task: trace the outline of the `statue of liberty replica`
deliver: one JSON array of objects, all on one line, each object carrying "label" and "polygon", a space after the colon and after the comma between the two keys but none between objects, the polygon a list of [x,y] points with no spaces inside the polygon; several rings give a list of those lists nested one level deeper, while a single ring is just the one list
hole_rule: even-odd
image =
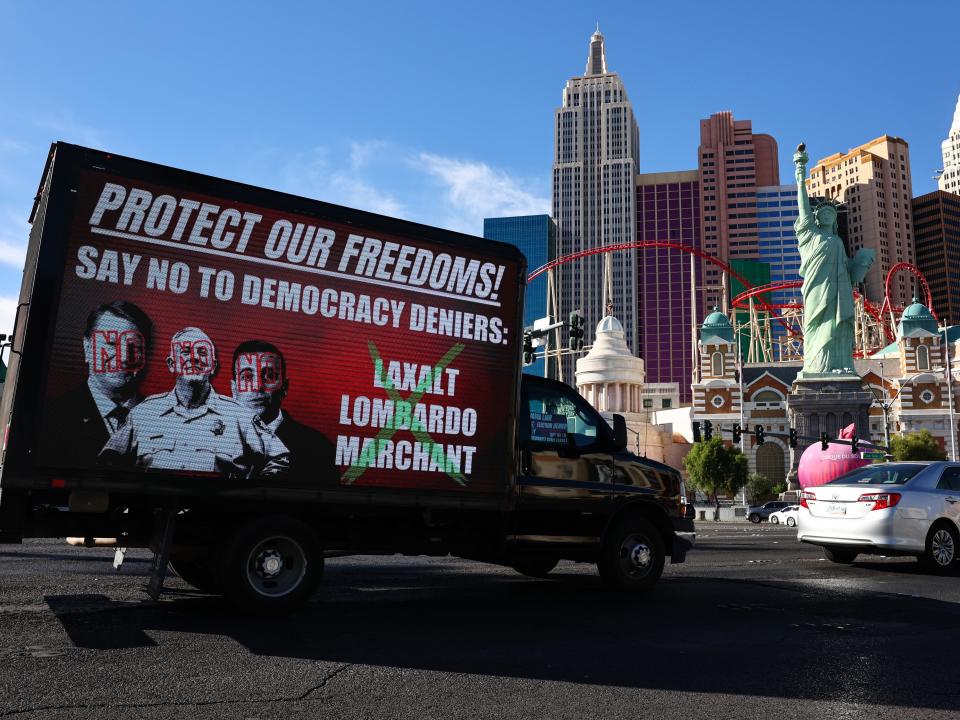
[{"label": "statue of liberty replica", "polygon": [[[863,280],[874,259],[873,249],[860,249],[853,258],[848,257],[844,243],[838,234],[836,205],[826,200],[812,209],[805,183],[808,156],[801,142],[794,156],[798,194],[799,216],[795,223],[801,261],[799,273],[802,278],[802,295],[804,304],[803,341],[804,363],[794,382],[789,398],[791,424],[802,438],[819,438],[824,431],[830,439],[837,438],[840,430],[855,422],[857,437],[869,439],[868,412],[873,396],[864,386],[854,367],[853,355],[855,323],[854,287]],[[812,441],[801,439],[793,452],[790,489],[796,489],[796,471],[800,456]]]},{"label": "statue of liberty replica", "polygon": [[850,259],[837,229],[837,209],[831,202],[823,201],[812,211],[805,184],[807,158],[804,145],[800,144],[794,158],[798,191],[799,216],[795,223],[801,261],[799,273],[803,279],[802,294],[804,305],[804,363],[801,378],[834,377],[839,374],[853,375],[854,311],[853,288],[863,280],[874,258],[874,250],[862,248]]}]

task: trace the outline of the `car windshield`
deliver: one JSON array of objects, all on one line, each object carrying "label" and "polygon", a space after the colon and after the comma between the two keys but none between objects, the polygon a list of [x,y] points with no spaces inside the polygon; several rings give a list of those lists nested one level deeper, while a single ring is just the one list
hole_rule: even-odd
[{"label": "car windshield", "polygon": [[927,466],[922,464],[900,464],[880,464],[866,466],[847,473],[832,481],[828,484],[861,485],[903,485]]}]

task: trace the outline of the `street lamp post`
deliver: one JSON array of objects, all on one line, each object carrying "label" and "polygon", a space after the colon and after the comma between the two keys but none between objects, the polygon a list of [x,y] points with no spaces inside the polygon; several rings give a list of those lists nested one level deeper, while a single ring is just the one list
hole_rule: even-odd
[{"label": "street lamp post", "polygon": [[[883,443],[889,451],[890,445],[890,409],[907,386],[919,377],[923,375],[929,375],[929,372],[922,372],[910,376],[900,384],[900,388],[893,397],[888,400],[884,400],[883,397],[878,396],[868,384],[867,387],[873,395],[873,401],[870,405],[875,405],[883,411]],[[883,359],[880,362],[880,383],[885,396],[887,391],[887,385],[883,378]],[[953,406],[951,402],[951,419]]]},{"label": "street lamp post", "polygon": [[[901,383],[899,389],[889,400],[885,400],[874,392],[871,386],[867,386],[875,397],[871,404],[880,407],[883,413],[884,425],[884,444],[889,451],[890,445],[889,420],[889,411],[892,407],[903,390],[918,377],[930,374],[930,372],[920,372],[911,376]],[[950,397],[950,423],[952,428],[953,424],[953,411],[952,392],[949,377],[950,373],[948,368],[948,393]],[[880,372],[882,389],[885,396],[886,389],[883,372],[883,364],[881,359]],[[956,450],[955,433],[951,428],[951,435],[953,439],[953,458],[956,462]]]},{"label": "street lamp post", "polygon": [[951,455],[954,462],[958,462],[957,447],[957,431],[954,414],[954,399],[952,387],[952,361],[950,357],[950,345],[948,340],[947,325],[937,328],[943,332],[944,342],[944,362],[947,382],[949,409],[949,422],[951,442]]}]

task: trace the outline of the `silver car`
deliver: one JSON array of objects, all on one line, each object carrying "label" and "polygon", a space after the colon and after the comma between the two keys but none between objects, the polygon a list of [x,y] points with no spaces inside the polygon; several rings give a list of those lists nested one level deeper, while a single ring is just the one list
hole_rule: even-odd
[{"label": "silver car", "polygon": [[947,462],[894,462],[866,466],[848,473],[825,485],[804,490],[801,494],[798,522],[798,540],[824,547],[826,558],[838,563],[852,563],[859,553],[880,553],[888,555],[914,555],[934,570],[945,571],[954,565],[960,555],[960,464]]}]

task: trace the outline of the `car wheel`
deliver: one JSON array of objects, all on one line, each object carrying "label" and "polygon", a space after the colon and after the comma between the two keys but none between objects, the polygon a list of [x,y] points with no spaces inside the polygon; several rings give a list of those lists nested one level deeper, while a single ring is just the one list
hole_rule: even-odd
[{"label": "car wheel", "polygon": [[241,610],[257,613],[281,612],[296,608],[306,603],[323,573],[324,556],[318,540],[309,526],[294,518],[282,516],[267,516],[253,521],[237,529],[228,541],[220,562],[220,582],[228,599]]},{"label": "car wheel", "polygon": [[786,521],[787,526],[792,527],[796,526],[796,521],[793,517],[788,517]]},{"label": "car wheel", "polygon": [[921,560],[928,569],[940,573],[947,572],[957,563],[959,541],[957,529],[948,524],[941,522],[933,526],[928,534],[926,542],[926,550]]},{"label": "car wheel", "polygon": [[856,551],[838,548],[824,547],[824,555],[829,561],[840,564],[850,564],[854,562],[858,554]]},{"label": "car wheel", "polygon": [[558,559],[547,556],[530,556],[528,557],[518,558],[511,562],[511,567],[519,573],[528,577],[541,578],[545,578],[558,564]]},{"label": "car wheel", "polygon": [[760,522],[761,520],[760,516],[756,513],[752,513],[748,518],[750,522],[755,524]]},{"label": "car wheel", "polygon": [[779,518],[775,515],[771,515],[769,518],[769,522],[774,525],[779,524]]},{"label": "car wheel", "polygon": [[660,533],[652,523],[645,518],[634,516],[627,516],[616,522],[606,533],[598,564],[598,568],[602,579],[610,588],[621,591],[649,590],[654,587],[662,572],[665,560],[664,542]]}]

